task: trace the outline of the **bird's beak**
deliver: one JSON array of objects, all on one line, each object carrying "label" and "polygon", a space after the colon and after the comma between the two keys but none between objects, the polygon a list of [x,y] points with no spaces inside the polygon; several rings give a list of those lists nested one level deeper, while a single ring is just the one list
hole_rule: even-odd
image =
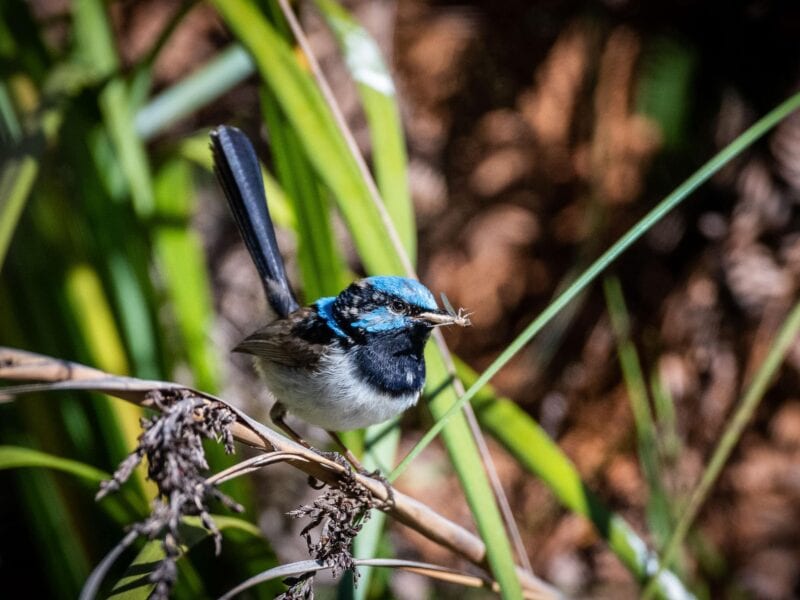
[{"label": "bird's beak", "polygon": [[417,314],[416,319],[424,320],[429,326],[434,327],[456,324],[462,326],[469,326],[470,324],[469,318],[463,314],[454,314],[444,310],[437,309]]}]

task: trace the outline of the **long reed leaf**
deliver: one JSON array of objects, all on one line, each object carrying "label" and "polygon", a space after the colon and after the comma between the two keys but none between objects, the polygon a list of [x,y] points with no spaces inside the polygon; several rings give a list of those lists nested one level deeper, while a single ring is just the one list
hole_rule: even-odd
[{"label": "long reed leaf", "polygon": [[402,472],[410,463],[436,436],[461,407],[472,399],[481,387],[487,383],[548,323],[586,287],[590,284],[618,257],[651,228],[709,178],[783,119],[800,107],[800,92],[790,97],[751,126],[680,185],[607,250],[537,317],[483,372],[479,378],[423,437],[395,469],[396,474]]},{"label": "long reed leaf", "polygon": [[405,143],[395,89],[391,74],[381,55],[377,44],[364,27],[336,2],[332,0],[315,0],[316,5],[335,35],[351,76],[354,80],[365,112],[372,142],[372,160],[378,186],[381,196],[411,263],[415,264],[416,246],[416,229],[409,189]]},{"label": "long reed leaf", "polygon": [[169,159],[157,172],[155,179],[155,202],[159,223],[154,232],[155,256],[161,269],[161,275],[180,334],[180,346],[172,353],[177,356],[185,356],[192,371],[195,387],[214,393],[218,387],[218,365],[220,358],[214,353],[214,346],[210,341],[213,311],[209,280],[204,261],[202,243],[197,234],[189,225],[194,202],[194,191],[189,164],[182,158]]},{"label": "long reed leaf", "polygon": [[[298,259],[301,277],[306,297],[309,301],[325,296],[335,295],[346,285],[348,277],[343,257],[334,237],[331,222],[331,207],[327,198],[328,194],[305,155],[299,139],[276,103],[269,89],[263,89],[261,107],[270,137],[273,160],[280,185],[292,201],[298,242]],[[272,201],[269,197],[271,209]]]},{"label": "long reed leaf", "polygon": [[191,75],[161,92],[136,112],[134,120],[135,132],[145,141],[152,139],[168,127],[212,102],[243,81],[253,73],[255,68],[249,54],[238,44],[233,44]]},{"label": "long reed leaf", "polygon": [[386,234],[377,209],[361,176],[356,163],[330,115],[326,104],[310,75],[304,70],[291,48],[259,11],[255,3],[248,0],[213,0],[215,6],[256,62],[260,74],[275,96],[287,118],[297,132],[308,158],[320,177],[336,196],[343,215],[351,231],[357,230],[361,234],[354,239],[360,255],[368,271],[375,273],[402,274],[402,263],[394,253],[375,251],[385,246]]},{"label": "long reed leaf", "polygon": [[[792,309],[780,327],[774,341],[744,393],[737,408],[726,425],[721,438],[711,457],[699,481],[693,490],[663,551],[663,560],[659,572],[669,565],[681,545],[705,500],[758,406],[783,361],[800,333],[800,301]],[[650,583],[643,594],[644,598],[652,597],[654,585]]]},{"label": "long reed leaf", "polygon": [[119,65],[111,28],[104,3],[99,0],[76,0],[73,5],[73,18],[76,49],[76,60],[93,67],[100,76],[112,76],[100,92],[99,107],[119,160],[119,164],[127,180],[127,187],[137,212],[142,216],[150,216],[154,207],[152,185],[149,164],[143,144],[136,131],[126,83],[121,76],[114,74]]},{"label": "long reed leaf", "polygon": [[57,456],[29,448],[16,446],[0,446],[0,470],[6,469],[30,467],[38,467],[51,469],[71,474],[94,484],[98,484],[111,476],[99,469],[81,462]]},{"label": "long reed leaf", "polygon": [[[246,0],[216,1],[215,6],[256,60],[260,73],[270,87],[285,114],[296,130],[310,160],[323,180],[334,193],[368,272],[388,274],[404,273],[404,262],[388,241],[390,237],[357,164],[312,79],[302,67],[286,42],[262,16],[254,4]],[[486,543],[489,563],[505,597],[519,597],[521,590],[514,567],[513,555],[486,476],[480,465],[479,454],[465,420],[458,420],[445,434],[445,440],[482,536]],[[441,354],[428,354],[429,381],[450,382]],[[456,396],[451,392],[440,393],[440,407]]]},{"label": "long reed leaf", "polygon": [[630,320],[619,280],[615,277],[609,277],[604,280],[604,291],[613,329],[616,339],[618,356],[635,424],[639,459],[649,492],[647,507],[648,520],[656,540],[656,548],[660,547],[665,540],[670,528],[671,516],[669,505],[662,482],[657,440],[656,427],[649,401],[647,388],[636,348],[630,338]]}]

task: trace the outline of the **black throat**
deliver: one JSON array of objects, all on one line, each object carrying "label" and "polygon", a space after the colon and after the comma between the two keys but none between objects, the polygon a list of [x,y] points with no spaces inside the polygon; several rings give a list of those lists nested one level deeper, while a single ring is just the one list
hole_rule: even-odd
[{"label": "black throat", "polygon": [[353,358],[359,377],[382,393],[394,396],[401,396],[419,392],[425,381],[425,366],[423,352],[425,344],[430,334],[430,328],[422,323],[409,329],[367,334],[363,342],[354,344],[348,351]]}]

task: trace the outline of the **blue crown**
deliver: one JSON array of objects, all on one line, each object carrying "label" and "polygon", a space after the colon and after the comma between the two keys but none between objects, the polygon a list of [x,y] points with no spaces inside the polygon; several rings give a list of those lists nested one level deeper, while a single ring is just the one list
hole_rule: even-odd
[{"label": "blue crown", "polygon": [[422,284],[417,280],[404,277],[394,276],[373,276],[365,279],[374,288],[380,291],[397,297],[412,305],[428,310],[434,310],[438,308],[435,298],[431,292]]}]

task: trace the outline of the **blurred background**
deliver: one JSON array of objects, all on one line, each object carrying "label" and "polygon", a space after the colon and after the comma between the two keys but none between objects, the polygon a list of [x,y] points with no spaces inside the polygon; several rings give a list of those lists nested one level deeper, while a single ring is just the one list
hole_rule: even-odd
[{"label": "blurred background", "polygon": [[[766,112],[800,88],[800,5],[774,1],[713,2],[561,1],[459,2],[356,0],[342,4],[376,41],[392,73],[407,151],[407,182],[415,213],[419,275],[427,286],[472,312],[473,328],[445,333],[453,352],[479,372],[595,258],[692,172]],[[178,380],[241,402],[256,416],[266,419],[265,396],[254,382],[248,362],[227,352],[241,337],[265,321],[262,292],[208,167],[206,130],[220,123],[236,124],[250,134],[270,171],[277,165],[262,114],[265,97],[250,61],[236,54],[215,76],[218,88],[164,121],[152,120],[153,99],[218,61],[236,39],[212,5],[174,0],[116,1],[10,0],[0,10],[4,179],[0,191],[31,190],[20,203],[6,202],[4,216],[18,207],[0,280],[0,342],[142,377]],[[796,298],[800,272],[800,114],[794,114],[725,168],[616,262],[605,285],[596,284],[567,308],[493,380],[495,388],[536,420],[575,464],[585,484],[656,548],[666,537],[671,513],[698,481],[735,405]],[[700,597],[789,598],[800,596],[800,350],[795,343],[708,499],[675,569]],[[41,597],[73,597],[90,569],[122,534],[116,517],[92,506],[92,492],[63,475],[27,470],[1,472],[0,520],[0,580]],[[562,507],[547,487],[493,440],[489,442],[535,572],[569,594],[587,597],[638,597],[640,585],[586,519]],[[0,442],[35,447],[111,471],[136,438],[137,410],[106,398],[41,398],[0,406]],[[305,557],[297,526],[282,515],[307,494],[303,478],[278,468],[230,492],[255,499],[248,514],[267,534],[272,550],[247,542],[222,557],[240,569],[246,554],[296,561]],[[364,155],[373,155],[370,127],[346,61],[319,11],[302,3],[296,10]],[[458,522],[472,526],[470,514],[441,445],[432,445],[398,486]],[[649,393],[657,418],[658,486],[644,474],[630,395],[637,379]],[[400,572],[375,584],[372,596],[414,598],[462,594],[461,590]],[[279,197],[274,208],[292,279],[308,301],[319,295],[300,270],[297,232]],[[384,542],[399,556],[453,565],[452,555],[396,525]],[[341,218],[334,214],[331,226],[347,273],[362,268]],[[238,580],[212,574],[202,594],[188,565],[177,594],[189,597],[222,590]],[[414,411],[404,417],[401,455],[430,425],[430,417]],[[623,341],[638,359],[639,376],[623,378],[617,354]],[[81,53],[93,70],[79,70],[72,59]],[[624,325],[615,332],[609,305]]]}]

